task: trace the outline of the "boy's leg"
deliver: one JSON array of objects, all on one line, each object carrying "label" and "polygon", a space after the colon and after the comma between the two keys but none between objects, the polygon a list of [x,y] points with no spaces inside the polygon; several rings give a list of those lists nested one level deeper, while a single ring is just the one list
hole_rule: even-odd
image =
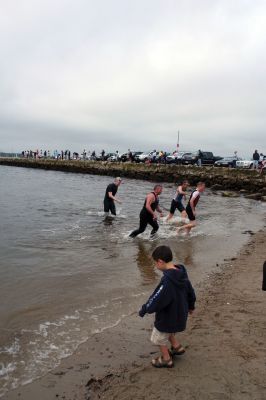
[{"label": "boy's leg", "polygon": [[168,347],[168,342],[169,334],[158,331],[154,326],[151,337],[151,342],[155,345],[159,347],[161,354],[161,356],[152,360],[152,365],[155,367],[160,368],[164,367],[168,368],[172,368],[174,364],[173,363],[172,358],[169,352]]},{"label": "boy's leg", "polygon": [[170,334],[169,339],[169,340],[171,344],[171,353],[173,356],[176,355],[182,355],[184,352],[185,354],[185,350],[181,344],[176,338],[175,334]]},{"label": "boy's leg", "polygon": [[162,345],[159,346],[161,353],[162,357],[164,361],[168,361],[172,358],[171,357],[169,353],[168,346]]}]

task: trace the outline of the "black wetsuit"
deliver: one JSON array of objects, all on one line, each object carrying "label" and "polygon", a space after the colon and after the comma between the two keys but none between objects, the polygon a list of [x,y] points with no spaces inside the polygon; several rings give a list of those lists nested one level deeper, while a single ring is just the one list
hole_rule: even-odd
[{"label": "black wetsuit", "polygon": [[[140,234],[144,232],[148,224],[152,226],[152,228],[151,235],[155,234],[159,228],[159,226],[156,219],[153,219],[153,215],[147,210],[146,205],[147,199],[146,197],[144,204],[144,205],[140,213],[140,219],[139,228],[133,231],[130,235],[130,237],[135,237]],[[157,195],[153,192],[152,193],[155,198],[154,202],[151,204],[151,208],[154,212],[156,210],[159,204],[159,200]]]},{"label": "black wetsuit", "polygon": [[170,210],[170,214],[174,214],[176,209],[177,209],[182,213],[185,209],[184,204],[183,206],[182,201],[184,194],[183,194],[178,191],[178,192],[173,199],[171,205]]},{"label": "black wetsuit", "polygon": [[115,205],[114,200],[109,197],[108,193],[111,192],[114,197],[117,192],[118,188],[116,184],[114,183],[107,185],[104,201],[104,212],[108,212],[111,211],[111,214],[116,215],[116,209]]},{"label": "black wetsuit", "polygon": [[189,220],[191,221],[195,221],[196,218],[193,212],[192,208],[190,204],[190,200],[193,198],[194,208],[195,208],[199,200],[200,196],[200,194],[196,188],[195,190],[193,190],[191,194],[186,208],[186,212]]}]

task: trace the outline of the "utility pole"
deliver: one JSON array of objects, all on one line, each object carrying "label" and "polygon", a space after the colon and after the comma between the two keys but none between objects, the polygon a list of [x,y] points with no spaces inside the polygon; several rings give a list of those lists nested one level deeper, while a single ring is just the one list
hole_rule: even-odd
[{"label": "utility pole", "polygon": [[178,129],[178,135],[177,146],[177,150],[179,153],[179,136],[180,134]]}]

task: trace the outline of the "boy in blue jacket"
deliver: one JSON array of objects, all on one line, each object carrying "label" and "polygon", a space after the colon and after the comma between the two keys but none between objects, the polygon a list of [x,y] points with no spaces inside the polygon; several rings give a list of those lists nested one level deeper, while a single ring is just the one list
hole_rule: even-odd
[{"label": "boy in blue jacket", "polygon": [[[176,332],[185,331],[188,313],[192,314],[195,307],[196,296],[193,288],[189,280],[185,267],[182,265],[174,265],[173,260],[172,250],[167,246],[159,246],[154,251],[152,256],[156,263],[156,267],[163,272],[163,276],[160,282],[146,304],[143,305],[139,312],[139,316],[143,317],[146,313],[150,314],[155,312],[155,320],[151,338],[152,343],[159,346],[161,352],[161,356],[152,360],[152,366],[159,368],[169,368],[173,367],[173,356],[183,354],[185,350],[176,338]],[[168,348],[169,341],[171,345],[170,352]]]}]

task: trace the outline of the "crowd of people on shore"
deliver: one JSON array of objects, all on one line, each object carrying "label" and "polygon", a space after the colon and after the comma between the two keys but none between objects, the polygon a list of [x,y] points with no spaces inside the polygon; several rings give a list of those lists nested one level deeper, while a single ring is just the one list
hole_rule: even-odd
[{"label": "crowd of people on shore", "polygon": [[[141,152],[132,152],[129,148],[127,152],[120,154],[118,150],[114,153],[108,153],[103,149],[98,155],[94,149],[92,152],[84,150],[80,153],[76,152],[77,151],[71,152],[69,149],[60,151],[56,150],[52,151],[48,150],[38,150],[33,151],[32,150],[22,151],[21,156],[22,158],[39,160],[40,159],[67,160],[78,160],[105,161],[128,162],[139,162],[165,164],[172,163],[172,159],[168,157],[170,153],[168,153],[162,150],[158,151],[154,150],[144,157],[143,157]],[[259,173],[263,173],[266,169],[266,156],[262,153],[255,150],[250,161],[244,161],[248,165],[241,165],[245,168],[251,168],[258,171]],[[202,151],[198,149],[197,153],[196,160],[190,162],[180,163],[185,164],[189,164],[198,166],[202,166],[204,163],[204,157]],[[228,166],[236,168],[238,160],[242,160],[238,156],[236,151],[229,162]],[[206,165],[215,165],[214,160],[205,160]],[[178,158],[178,151],[175,151],[170,155]]]}]

